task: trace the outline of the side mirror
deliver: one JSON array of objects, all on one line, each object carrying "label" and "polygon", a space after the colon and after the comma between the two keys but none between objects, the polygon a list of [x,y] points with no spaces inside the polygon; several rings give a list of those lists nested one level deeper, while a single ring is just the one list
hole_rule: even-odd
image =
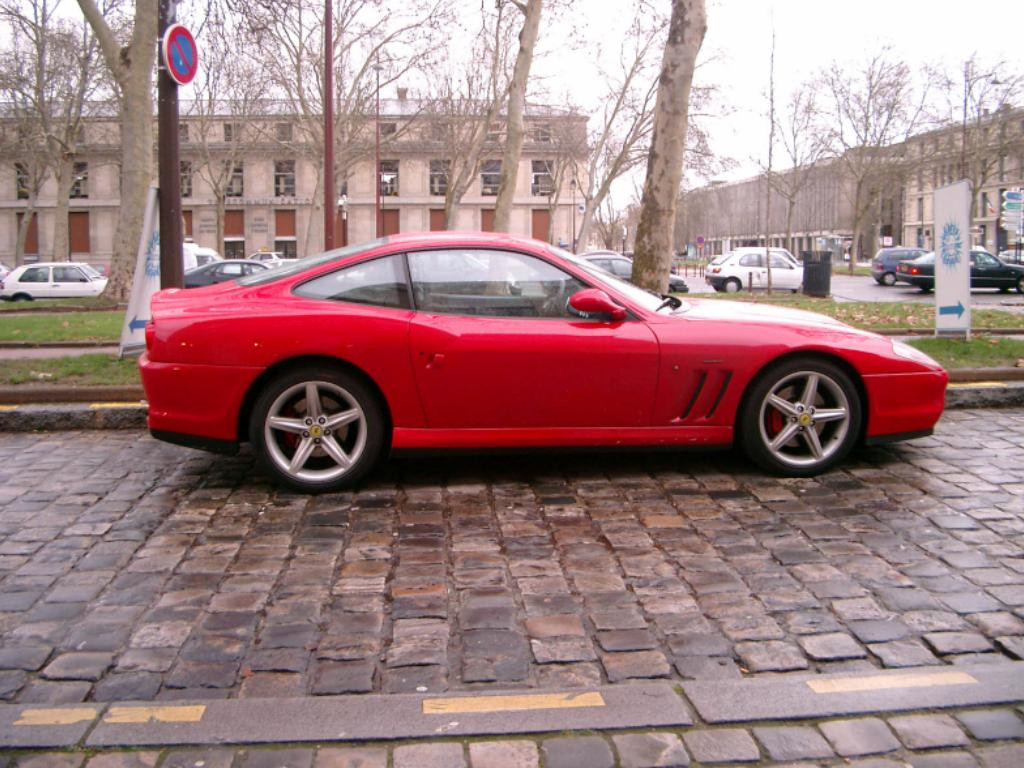
[{"label": "side mirror", "polygon": [[570,313],[582,318],[590,318],[596,315],[606,315],[611,322],[620,322],[626,319],[626,310],[615,303],[605,291],[593,288],[587,288],[579,291],[572,295],[568,302],[568,309]]}]

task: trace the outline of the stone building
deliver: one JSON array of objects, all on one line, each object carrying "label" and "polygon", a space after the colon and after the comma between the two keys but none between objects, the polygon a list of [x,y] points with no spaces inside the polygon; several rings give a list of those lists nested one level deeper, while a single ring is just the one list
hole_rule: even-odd
[{"label": "stone building", "polygon": [[737,246],[765,244],[766,232],[773,245],[787,247],[794,253],[817,249],[821,239],[858,250],[860,258],[870,258],[879,247],[892,244],[933,248],[932,196],[935,189],[966,176],[975,190],[972,237],[975,245],[982,245],[994,253],[1016,245],[1018,234],[1001,228],[1000,205],[1002,190],[1024,186],[1024,109],[1004,108],[966,125],[954,124],[920,134],[885,150],[889,158],[880,177],[872,181],[877,191],[858,238],[853,235],[853,181],[845,175],[840,160],[822,161],[809,170],[809,181],[794,198],[789,243],[785,238],[788,201],[776,191],[771,194],[770,221],[766,221],[765,177],[759,176],[732,183],[717,182],[688,192],[682,197],[676,236],[677,248],[705,239],[704,255],[718,254]]},{"label": "stone building", "polygon": [[[300,257],[321,251],[324,243],[320,159],[299,119],[273,104],[242,120],[229,106],[208,116],[198,117],[183,103],[180,133],[184,235],[229,257],[242,257],[264,248]],[[110,263],[120,196],[120,157],[116,114],[87,117],[74,160],[75,180],[69,199],[70,253],[53,254],[53,213],[57,187],[51,175],[43,184],[29,227],[25,250],[25,261],[72,258],[100,266]],[[400,93],[402,98],[381,100],[381,235],[444,228],[444,195],[448,179],[442,144],[434,140],[439,116]],[[571,173],[559,173],[586,148],[586,117],[561,109],[531,105],[526,110],[526,132],[511,219],[511,233],[566,244],[572,239]],[[335,233],[336,246],[373,239],[378,233],[374,181],[375,115],[361,117],[357,151],[348,151],[349,165],[339,181]],[[501,160],[501,125],[490,126],[480,169],[457,209],[456,229],[491,230]],[[16,154],[0,151],[0,262],[14,262],[18,228],[27,206],[26,171]],[[572,156],[558,137],[574,136]]]}]

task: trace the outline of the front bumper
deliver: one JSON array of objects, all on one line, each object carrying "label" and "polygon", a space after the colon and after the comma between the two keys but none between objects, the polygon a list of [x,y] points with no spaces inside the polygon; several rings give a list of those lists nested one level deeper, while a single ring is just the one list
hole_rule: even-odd
[{"label": "front bumper", "polygon": [[938,369],[911,373],[867,375],[863,379],[867,393],[868,411],[865,440],[869,445],[921,436],[930,432],[941,416],[945,405],[945,392],[949,377],[945,370]]}]

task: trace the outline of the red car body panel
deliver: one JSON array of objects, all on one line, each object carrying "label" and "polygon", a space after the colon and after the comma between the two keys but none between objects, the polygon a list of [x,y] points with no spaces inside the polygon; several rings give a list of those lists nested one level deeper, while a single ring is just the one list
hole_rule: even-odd
[{"label": "red car body panel", "polygon": [[[266,370],[298,360],[338,360],[363,372],[383,394],[391,417],[393,448],[444,448],[615,445],[723,445],[731,443],[737,413],[748,385],[761,369],[782,357],[803,352],[826,355],[844,365],[863,389],[867,439],[929,431],[941,414],[947,375],[940,367],[895,355],[891,341],[812,313],[714,300],[687,299],[685,312],[652,312],[576,265],[558,258],[539,242],[488,234],[427,233],[390,238],[362,253],[265,284],[249,286],[228,282],[200,289],[161,291],[153,297],[147,351],[140,363],[152,430],[228,442],[244,439],[244,406]],[[621,323],[553,318],[460,316],[304,298],[291,293],[295,285],[343,265],[387,254],[448,246],[510,249],[536,256],[605,291],[630,312]]]}]

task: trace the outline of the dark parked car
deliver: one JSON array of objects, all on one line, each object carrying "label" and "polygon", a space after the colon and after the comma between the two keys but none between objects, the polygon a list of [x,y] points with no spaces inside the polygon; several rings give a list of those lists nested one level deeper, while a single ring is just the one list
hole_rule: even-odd
[{"label": "dark parked car", "polygon": [[261,262],[245,260],[225,260],[216,261],[191,269],[184,274],[184,288],[193,288],[215,284],[266,270],[269,266]]},{"label": "dark parked car", "polygon": [[[1004,292],[1015,289],[1020,293],[1024,293],[1024,265],[1007,264],[986,251],[975,249],[970,252],[971,271],[970,288],[995,288]],[[913,260],[901,262],[898,266],[897,279],[915,286],[926,292],[934,289],[935,252],[929,252]]]},{"label": "dark parked car", "polygon": [[926,253],[925,248],[893,247],[887,247],[879,250],[871,262],[871,269],[872,277],[881,285],[891,286],[895,284],[898,265],[901,261],[912,260]]},{"label": "dark parked car", "polygon": [[[626,281],[631,281],[633,263],[632,259],[612,251],[593,251],[580,256],[596,266]],[[687,293],[689,289],[684,279],[678,275],[669,274],[669,292],[674,293]]]}]

